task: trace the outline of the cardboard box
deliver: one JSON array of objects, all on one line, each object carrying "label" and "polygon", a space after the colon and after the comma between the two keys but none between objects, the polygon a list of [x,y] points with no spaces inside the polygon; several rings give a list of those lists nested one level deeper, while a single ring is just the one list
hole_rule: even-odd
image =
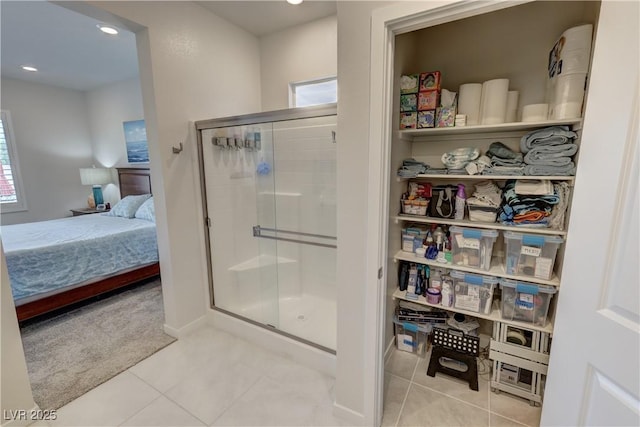
[{"label": "cardboard box", "polygon": [[435,127],[435,116],[436,110],[428,110],[426,111],[419,111],[417,121],[417,128],[431,128]]},{"label": "cardboard box", "polygon": [[411,75],[405,75],[401,76],[400,81],[400,93],[405,94],[418,93],[419,89],[420,74],[413,74]]},{"label": "cardboard box", "polygon": [[404,94],[400,96],[400,112],[410,112],[417,111],[417,94]]},{"label": "cardboard box", "polygon": [[420,73],[420,84],[419,91],[436,90],[441,90],[441,73],[438,71],[433,71],[431,72]]},{"label": "cardboard box", "polygon": [[430,90],[428,91],[420,92],[418,95],[418,111],[431,110],[435,110],[439,105],[439,90]]},{"label": "cardboard box", "polygon": [[417,112],[402,112],[404,113],[400,113],[400,129],[416,129],[417,125]]}]

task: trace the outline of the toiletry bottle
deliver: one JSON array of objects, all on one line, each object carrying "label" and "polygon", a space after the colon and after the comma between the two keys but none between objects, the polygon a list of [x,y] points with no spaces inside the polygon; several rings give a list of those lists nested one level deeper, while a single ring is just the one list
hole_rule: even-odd
[{"label": "toiletry bottle", "polygon": [[407,295],[410,294],[415,294],[417,277],[417,268],[415,264],[412,264],[409,271],[409,276],[407,288]]},{"label": "toiletry bottle", "polygon": [[406,291],[407,287],[408,278],[409,272],[409,264],[406,262],[402,262],[400,269],[399,282],[399,289],[402,291]]},{"label": "toiletry bottle", "polygon": [[464,219],[466,200],[465,188],[464,184],[458,184],[458,189],[456,197],[455,208],[455,219],[460,220]]},{"label": "toiletry bottle", "polygon": [[422,294],[425,298],[427,295],[427,290],[429,287],[430,271],[430,267],[428,266],[424,266],[423,269],[423,285]]},{"label": "toiletry bottle", "polygon": [[432,234],[432,237],[436,244],[437,248],[438,251],[442,251],[445,237],[445,234],[440,226],[438,226]]},{"label": "toiletry bottle", "polygon": [[421,295],[423,291],[423,278],[422,267],[420,264],[417,268],[417,273],[415,290],[415,294],[417,295]]}]

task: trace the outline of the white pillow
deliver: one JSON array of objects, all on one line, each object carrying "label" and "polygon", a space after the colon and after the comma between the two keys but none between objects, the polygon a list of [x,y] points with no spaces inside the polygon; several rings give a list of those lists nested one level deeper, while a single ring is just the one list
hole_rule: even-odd
[{"label": "white pillow", "polygon": [[112,216],[128,218],[134,218],[135,214],[140,206],[148,199],[152,196],[149,194],[145,194],[143,195],[127,196],[119,201],[109,212],[104,215]]},{"label": "white pillow", "polygon": [[151,197],[142,203],[142,204],[137,210],[135,214],[135,218],[146,220],[150,221],[155,223],[155,210],[154,206],[153,197]]}]

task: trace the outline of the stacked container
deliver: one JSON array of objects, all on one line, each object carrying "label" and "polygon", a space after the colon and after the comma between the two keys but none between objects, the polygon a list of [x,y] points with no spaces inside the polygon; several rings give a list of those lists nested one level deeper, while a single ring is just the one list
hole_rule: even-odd
[{"label": "stacked container", "polygon": [[557,291],[555,287],[542,285],[533,284],[506,279],[500,279],[500,286],[502,290],[501,307],[501,317],[506,320],[514,320],[529,323],[533,325],[542,327],[546,326],[549,308],[552,297]]},{"label": "stacked container", "polygon": [[556,236],[531,235],[507,231],[504,235],[506,246],[505,269],[507,274],[528,276],[547,280],[551,279],[554,265],[558,248],[563,241],[562,237]]},{"label": "stacked container", "polygon": [[465,266],[479,268],[488,271],[490,268],[493,246],[498,236],[497,230],[483,230],[453,226],[449,228],[451,236],[453,263],[455,265]]},{"label": "stacked container", "polygon": [[454,294],[454,308],[485,314],[490,314],[492,304],[494,289],[498,283],[498,279],[490,276],[478,275],[460,272],[454,270],[449,274],[453,280]]}]

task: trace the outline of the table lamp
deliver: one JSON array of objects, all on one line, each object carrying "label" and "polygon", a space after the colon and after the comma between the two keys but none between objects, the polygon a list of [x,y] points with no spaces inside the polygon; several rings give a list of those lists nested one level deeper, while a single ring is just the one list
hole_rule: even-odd
[{"label": "table lamp", "polygon": [[104,203],[101,185],[106,184],[111,182],[111,170],[107,168],[97,168],[94,167],[90,168],[81,168],[80,173],[82,185],[92,185],[93,196],[96,206]]}]

